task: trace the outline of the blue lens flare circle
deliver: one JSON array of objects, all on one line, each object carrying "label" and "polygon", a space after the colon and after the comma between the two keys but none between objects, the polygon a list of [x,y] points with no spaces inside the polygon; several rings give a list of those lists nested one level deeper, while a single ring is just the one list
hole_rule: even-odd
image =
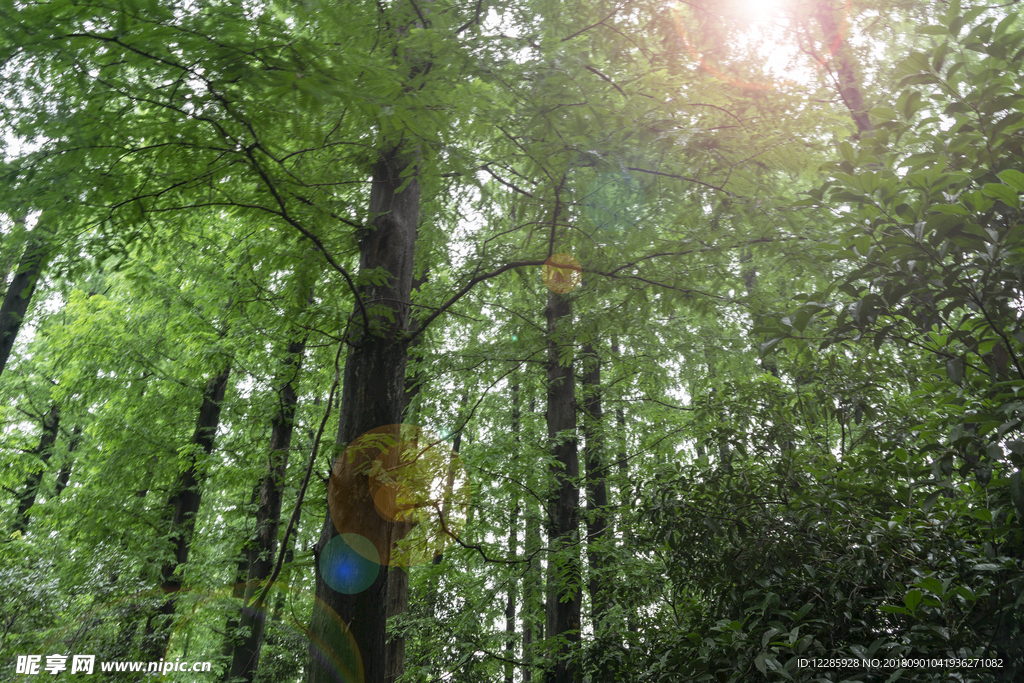
[{"label": "blue lens flare circle", "polygon": [[321,553],[319,562],[321,574],[328,586],[338,593],[349,594],[357,594],[369,588],[375,581],[380,570],[380,557],[375,545],[361,534],[347,533],[335,537],[330,540]]}]

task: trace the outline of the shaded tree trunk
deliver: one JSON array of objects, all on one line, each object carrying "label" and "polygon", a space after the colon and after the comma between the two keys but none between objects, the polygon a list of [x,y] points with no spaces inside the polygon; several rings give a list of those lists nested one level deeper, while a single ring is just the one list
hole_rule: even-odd
[{"label": "shaded tree trunk", "polygon": [[[337,442],[339,451],[369,430],[401,423],[405,406],[406,346],[402,338],[408,328],[414,247],[419,208],[419,186],[415,176],[403,178],[415,162],[393,149],[382,156],[374,167],[370,198],[372,229],[360,242],[360,271],[382,268],[390,274],[385,284],[367,283],[358,289],[362,302],[374,301],[369,329],[364,328],[360,307],[353,312],[340,408]],[[402,667],[400,646],[387,643],[386,618],[401,600],[406,573],[387,566],[391,549],[405,531],[400,525],[379,516],[369,493],[369,480],[361,465],[342,459],[332,475],[332,484],[345,498],[334,512],[344,524],[371,534],[384,563],[372,585],[353,595],[336,592],[325,582],[318,560],[325,546],[340,533],[328,511],[316,549],[316,596],[324,607],[314,610],[310,628],[313,639],[326,644],[332,651],[310,646],[307,683],[333,683],[336,665],[354,671],[363,668],[366,683],[391,682]],[[356,653],[345,646],[346,635],[328,610],[338,614],[360,651]],[[379,312],[387,307],[389,316]]]},{"label": "shaded tree trunk", "polygon": [[292,341],[288,346],[282,374],[275,383],[278,388],[279,400],[277,409],[273,417],[267,470],[259,490],[255,534],[249,545],[248,560],[248,579],[244,593],[244,604],[237,624],[243,635],[233,650],[229,676],[251,683],[257,670],[264,635],[266,611],[261,607],[253,609],[252,602],[273,570],[288,459],[294,427],[294,418],[298,401],[299,373],[305,348],[305,339]]},{"label": "shaded tree trunk", "polygon": [[607,472],[603,465],[603,443],[601,425],[603,416],[600,387],[601,377],[599,356],[592,343],[583,348],[584,371],[582,377],[585,420],[584,424],[585,448],[585,475],[587,499],[587,556],[589,567],[588,587],[591,599],[591,616],[595,633],[607,609],[604,572],[607,564],[607,552],[603,547],[607,530],[607,521],[606,517],[608,502],[606,478]]},{"label": "shaded tree trunk", "polygon": [[[523,631],[523,682],[528,683],[532,682],[534,669],[533,643],[544,639],[544,594],[539,552],[541,545],[541,522],[537,507],[531,498],[525,497],[522,504],[522,510],[525,524],[524,553],[531,558],[523,578],[523,607],[522,611]],[[536,412],[536,402],[532,399],[529,408],[530,412]]]},{"label": "shaded tree trunk", "polygon": [[23,255],[0,305],[0,376],[2,374],[17,337],[43,269],[48,259],[50,248],[49,241],[52,236],[42,225],[38,225],[30,234]]},{"label": "shaded tree trunk", "polygon": [[[246,589],[246,580],[249,569],[250,561],[248,549],[244,547],[239,554],[232,582],[232,600],[240,602],[244,600]],[[226,621],[224,631],[221,653],[224,658],[233,658],[233,652],[238,646],[241,639],[238,635],[240,616],[233,613]],[[258,501],[259,486],[254,488],[250,506]],[[229,664],[222,673],[222,680],[230,679],[230,660]]]},{"label": "shaded tree trunk", "polygon": [[73,455],[81,441],[82,427],[76,425],[73,430],[68,446],[66,458],[57,475],[55,486],[55,495],[59,497],[63,491],[68,485],[74,462]]},{"label": "shaded tree trunk", "polygon": [[[626,429],[626,418],[624,408],[620,406],[615,409],[618,448],[617,463],[619,476],[618,503],[617,527],[618,543],[625,544],[626,525],[622,521],[625,514],[631,507],[631,482],[629,478],[628,445]],[[629,610],[626,615],[625,624],[627,633],[637,633],[635,611]],[[612,337],[611,354],[618,359],[620,351],[617,337]]]},{"label": "shaded tree trunk", "polygon": [[546,618],[546,633],[548,638],[564,638],[567,642],[554,647],[554,660],[545,675],[545,683],[574,683],[576,676],[567,650],[580,639],[581,596],[578,587],[581,573],[578,548],[579,468],[576,433],[575,377],[572,360],[563,365],[559,358],[561,347],[571,341],[572,308],[570,299],[566,295],[550,292],[546,311],[548,331],[547,422],[548,434],[554,459],[551,470],[553,485],[549,502],[549,544],[553,552],[549,555]]},{"label": "shaded tree trunk", "polygon": [[201,482],[204,476],[199,465],[199,453],[209,456],[213,452],[215,438],[220,419],[221,409],[231,369],[226,367],[222,372],[210,379],[206,385],[191,444],[188,466],[181,472],[166,506],[171,510],[171,536],[174,546],[174,555],[172,560],[161,567],[161,590],[168,596],[155,615],[151,615],[147,623],[144,650],[152,661],[162,659],[166,652],[170,635],[170,621],[176,611],[177,595],[182,586],[183,578],[178,569],[187,563],[202,495]]},{"label": "shaded tree trunk", "polygon": [[540,534],[540,518],[532,501],[525,500],[522,508],[525,524],[524,552],[533,558],[524,574],[523,587],[523,681],[527,683],[532,682],[534,666],[533,643],[544,639],[543,599],[543,586],[538,551],[541,543]]},{"label": "shaded tree trunk", "polygon": [[[506,624],[505,622],[506,639],[505,646],[506,658],[510,660],[514,659],[515,650],[516,603],[518,595],[517,580],[514,574],[509,579],[505,612]],[[517,553],[519,516],[521,511],[520,502],[516,499],[510,517],[509,526],[510,530],[508,551],[510,558],[515,558]],[[509,661],[504,663],[505,683],[513,683],[513,663]]]},{"label": "shaded tree trunk", "polygon": [[[430,620],[434,618],[439,595],[438,577],[434,575],[428,582],[428,592],[427,597],[428,613]],[[454,487],[455,470],[453,465],[449,470],[448,477],[446,481],[445,494],[442,500],[442,517],[447,518],[449,511],[449,505]],[[454,435],[452,445],[452,453],[457,456],[460,450],[464,431],[460,428]],[[464,393],[460,402],[458,424],[461,426],[465,407],[469,397]],[[444,552],[439,552],[431,559],[434,566],[442,564],[444,560]]]},{"label": "shaded tree trunk", "polygon": [[[517,586],[517,581],[514,573],[509,579],[505,612],[506,622],[505,626],[506,634],[505,650],[507,659],[512,660],[514,656]],[[517,553],[520,504],[516,495],[509,521],[509,545],[508,550],[510,558],[515,558]],[[512,422],[511,426],[515,439],[517,451],[515,456],[519,457],[520,429],[520,395],[518,382],[511,387],[512,397]],[[513,666],[510,660],[504,663],[505,683],[513,683]]]},{"label": "shaded tree trunk", "polygon": [[[615,409],[618,448],[617,465],[621,484],[618,492],[619,496],[618,504],[623,511],[629,508],[629,468],[627,446],[625,410],[620,406]],[[612,337],[611,352],[614,358],[619,358],[620,350],[617,337]]]},{"label": "shaded tree trunk", "polygon": [[42,432],[39,443],[33,453],[39,459],[38,469],[34,469],[26,478],[24,488],[20,496],[14,522],[11,529],[15,532],[23,533],[27,530],[29,523],[29,511],[35,503],[45,467],[51,457],[59,430],[60,410],[58,404],[53,404],[42,419]]}]

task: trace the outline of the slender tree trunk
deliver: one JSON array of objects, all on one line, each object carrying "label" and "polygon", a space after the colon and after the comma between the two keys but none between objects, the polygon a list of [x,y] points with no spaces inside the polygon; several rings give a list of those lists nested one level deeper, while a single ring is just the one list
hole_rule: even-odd
[{"label": "slender tree trunk", "polygon": [[[621,545],[625,543],[626,526],[622,521],[625,514],[631,507],[631,482],[629,476],[628,447],[625,410],[620,406],[615,409],[616,418],[618,451],[617,463],[620,485],[618,491],[618,513],[617,517],[618,529],[618,540]],[[625,621],[626,633],[637,633],[635,612],[629,609]],[[617,337],[613,337],[611,352],[616,359],[620,354],[620,350]]]},{"label": "slender tree trunk", "polygon": [[[523,609],[522,613],[523,627],[523,683],[531,683],[534,669],[533,643],[544,639],[544,591],[539,552],[541,545],[541,522],[536,504],[527,496],[523,501],[522,508],[525,524],[524,553],[531,558],[523,578]],[[529,408],[531,413],[536,411],[536,402],[532,399]]]},{"label": "slender tree trunk", "polygon": [[840,95],[858,130],[858,137],[873,130],[873,126],[868,115],[868,107],[865,103],[857,70],[850,46],[845,37],[846,27],[838,24],[836,20],[836,9],[832,0],[816,0],[815,14],[819,25],[824,35],[826,50],[831,56],[830,64],[834,64],[835,74]]},{"label": "slender tree trunk", "polygon": [[[505,646],[505,653],[508,660],[514,659],[515,652],[516,603],[518,594],[516,578],[514,574],[508,578],[508,584],[505,614],[506,621],[505,626],[506,637]],[[517,555],[519,515],[521,511],[520,502],[516,500],[510,516],[509,557],[513,558]],[[505,683],[513,683],[513,662],[507,660],[504,664],[504,671]]]},{"label": "slender tree trunk", "polygon": [[74,462],[73,455],[81,441],[82,427],[77,424],[73,429],[71,438],[68,444],[67,454],[63,464],[57,475],[55,487],[55,495],[59,497],[68,484]]},{"label": "slender tree trunk", "polygon": [[0,376],[2,374],[29,306],[39,278],[46,263],[50,252],[49,240],[53,235],[42,226],[41,222],[30,234],[20,262],[0,305]]},{"label": "slender tree trunk", "polygon": [[53,404],[42,420],[42,432],[39,443],[34,452],[39,461],[36,467],[26,478],[24,488],[20,496],[15,518],[12,528],[14,532],[23,533],[27,530],[29,523],[29,511],[35,502],[45,467],[52,455],[59,429],[60,411],[58,404]]},{"label": "slender tree trunk", "polygon": [[193,447],[189,456],[188,466],[180,475],[166,506],[173,511],[171,518],[171,535],[174,545],[174,558],[161,567],[161,587],[167,598],[155,615],[151,616],[147,625],[147,643],[143,646],[151,661],[162,659],[166,652],[170,635],[170,620],[176,611],[177,595],[184,579],[178,569],[187,563],[193,534],[202,496],[201,482],[204,477],[198,462],[200,452],[208,456],[212,453],[223,401],[231,368],[225,368],[222,372],[210,379],[205,388],[202,403],[191,443]]},{"label": "slender tree trunk", "polygon": [[[274,608],[271,614],[271,622],[281,622],[281,614],[284,608],[285,591],[278,591],[275,600]],[[289,566],[294,560],[294,549],[291,547],[294,542],[295,535],[294,534],[289,537],[289,547],[285,549],[284,564]],[[287,578],[282,580],[287,586]]]},{"label": "slender tree trunk", "polygon": [[[419,425],[419,404],[416,400],[427,378],[426,374],[422,369],[417,367],[410,378],[406,379],[405,396],[405,405],[403,411],[408,424]],[[413,340],[406,348],[407,358],[407,366],[415,361],[416,350],[423,338],[422,334]],[[412,284],[410,298],[420,291],[421,287],[428,281],[429,271],[424,271],[422,275],[414,280]]]},{"label": "slender tree trunk", "polygon": [[[619,495],[618,505],[623,512],[629,508],[629,474],[628,453],[626,433],[626,421],[624,409],[620,406],[615,409],[618,448],[617,463],[621,484],[618,491]],[[612,337],[611,354],[617,359],[621,355],[617,337]]]},{"label": "slender tree trunk", "polygon": [[587,498],[587,556],[589,567],[589,577],[588,586],[591,599],[591,615],[593,627],[596,633],[607,608],[604,571],[607,563],[607,552],[603,547],[607,530],[607,510],[608,502],[606,478],[607,474],[603,464],[603,443],[601,423],[603,415],[600,388],[601,376],[599,355],[593,345],[588,344],[583,350],[584,371],[582,376],[584,409],[586,415],[584,424],[585,448],[585,474]]},{"label": "slender tree trunk", "polygon": [[523,511],[526,528],[524,542],[524,551],[527,556],[533,556],[524,574],[523,587],[523,682],[528,683],[532,681],[534,666],[533,643],[544,639],[543,604],[542,599],[543,591],[541,569],[538,552],[540,545],[540,518],[532,501],[524,500]]},{"label": "slender tree trunk", "polygon": [[[433,576],[428,582],[427,602],[429,619],[434,620],[439,595],[438,576]],[[449,470],[445,488],[445,494],[442,500],[442,508],[441,512],[442,518],[447,519],[450,502],[454,488],[455,471],[454,464]],[[457,456],[460,450],[464,431],[460,428],[454,435],[452,445],[452,453]],[[463,426],[462,421],[465,407],[468,400],[468,395],[463,394],[460,404],[457,424]],[[442,564],[444,560],[444,552],[436,554],[431,561],[434,566]]]},{"label": "slender tree trunk", "polygon": [[561,347],[571,341],[572,308],[570,299],[566,295],[550,292],[546,312],[548,328],[548,395],[547,418],[548,435],[555,458],[551,471],[554,484],[549,504],[549,544],[553,551],[549,557],[546,618],[546,637],[564,639],[568,642],[554,647],[554,664],[546,671],[545,683],[574,683],[576,676],[567,650],[580,639],[581,596],[578,587],[581,573],[578,542],[579,538],[579,468],[576,433],[575,377],[572,360],[563,365],[559,359]]},{"label": "slender tree trunk", "polygon": [[[405,403],[406,348],[402,338],[408,327],[414,249],[419,207],[419,186],[410,160],[396,148],[383,155],[374,168],[370,200],[373,229],[360,241],[360,270],[385,269],[390,275],[385,285],[365,284],[358,293],[363,302],[375,302],[367,314],[371,316],[371,329],[363,329],[362,312],[358,306],[352,319],[340,409],[337,443],[340,450],[364,433],[380,427],[401,424]],[[371,534],[384,564],[371,587],[352,595],[335,592],[325,581],[316,563],[316,598],[343,620],[360,650],[365,683],[391,682],[402,667],[400,647],[388,644],[386,628],[388,614],[398,606],[408,576],[399,569],[387,566],[391,549],[404,532],[399,524],[380,517],[369,494],[369,480],[361,465],[341,459],[332,477],[332,485],[343,500],[333,511],[342,524]],[[314,611],[310,629],[314,640],[327,645],[332,651],[325,653],[318,647],[310,647],[307,681],[311,683],[334,683],[336,665],[355,672],[360,668],[359,653],[352,653],[344,643],[330,612],[322,608]],[[339,532],[328,511],[316,550],[316,558]],[[373,312],[388,308],[390,315]]]},{"label": "slender tree trunk", "polygon": [[264,635],[266,610],[250,608],[253,600],[272,573],[282,506],[284,485],[298,399],[299,372],[305,347],[305,339],[292,341],[288,346],[283,373],[275,383],[279,388],[279,404],[272,421],[268,468],[260,488],[255,535],[250,545],[247,586],[244,595],[244,605],[239,620],[239,627],[244,634],[232,653],[230,677],[251,683],[257,670]]},{"label": "slender tree trunk", "polygon": [[[222,657],[229,659],[229,664],[222,673],[222,680],[228,680],[230,676],[230,660],[240,641],[238,634],[240,619],[239,614],[231,614],[226,620],[221,650]],[[246,585],[246,579],[249,569],[250,559],[248,549],[244,547],[239,554],[232,582],[232,598],[234,602],[241,602],[245,599]],[[255,503],[258,499],[258,487],[255,487],[250,505]]]},{"label": "slender tree trunk", "polygon": [[[233,602],[244,604],[247,585],[247,579],[252,560],[252,545],[257,541],[253,538],[248,538],[243,544],[238,554],[236,567],[231,584]],[[241,641],[238,631],[241,615],[241,611],[237,614],[231,614],[226,620],[222,645],[222,655],[227,661],[227,666],[222,673],[222,680],[230,679],[231,663],[234,651]],[[255,484],[252,489],[248,502],[248,509],[259,503],[261,484]]]},{"label": "slender tree trunk", "polygon": [[[505,629],[506,633],[506,658],[510,660],[514,659],[515,649],[515,635],[517,588],[517,580],[515,574],[509,575],[505,615],[506,619]],[[518,496],[514,500],[509,522],[509,545],[508,550],[510,558],[515,558],[517,553],[519,516],[521,511]],[[516,444],[516,457],[519,458],[520,428],[520,395],[518,382],[511,387],[512,397],[512,429]],[[505,683],[513,683],[513,666],[511,661],[504,663]]]}]

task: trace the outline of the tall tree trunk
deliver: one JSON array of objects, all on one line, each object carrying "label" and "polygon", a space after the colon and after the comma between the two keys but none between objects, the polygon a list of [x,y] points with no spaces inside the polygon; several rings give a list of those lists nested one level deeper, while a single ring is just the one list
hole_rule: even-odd
[{"label": "tall tree trunk", "polygon": [[551,470],[553,486],[549,503],[549,544],[553,552],[549,555],[546,618],[546,634],[548,638],[564,639],[568,642],[554,647],[554,661],[545,676],[545,683],[574,683],[576,677],[567,649],[580,640],[581,595],[578,587],[581,573],[579,557],[578,537],[579,490],[578,486],[579,468],[576,432],[575,378],[572,360],[563,365],[559,359],[561,348],[571,342],[572,302],[566,295],[550,292],[546,312],[548,330],[547,347],[548,354],[547,419],[548,435],[554,460]]},{"label": "tall tree trunk", "polygon": [[604,547],[607,525],[606,515],[608,502],[606,478],[607,473],[603,465],[603,443],[601,422],[603,416],[600,387],[601,377],[599,355],[592,343],[583,348],[584,371],[582,375],[584,410],[586,415],[583,430],[585,438],[585,475],[587,498],[587,555],[589,567],[589,577],[588,586],[591,599],[591,617],[595,634],[607,609],[604,572],[607,562],[607,552]]},{"label": "tall tree trunk", "polygon": [[533,643],[544,639],[543,600],[543,591],[541,569],[538,551],[540,547],[540,517],[533,502],[526,498],[522,505],[525,526],[524,551],[527,557],[532,557],[530,564],[524,573],[523,586],[523,682],[528,683],[532,681],[534,666]]},{"label": "tall tree trunk", "polygon": [[[371,231],[360,241],[360,271],[380,268],[390,273],[386,284],[365,284],[358,290],[362,302],[375,302],[367,312],[371,319],[371,329],[365,329],[358,305],[352,319],[340,409],[337,442],[340,450],[371,429],[401,423],[405,406],[406,348],[402,338],[408,327],[415,239],[419,208],[419,187],[413,167],[414,161],[395,148],[382,155],[374,168],[370,197],[370,213],[374,216]],[[332,476],[332,485],[346,499],[334,512],[343,524],[370,531],[385,563],[371,587],[353,595],[335,592],[325,581],[316,562],[316,598],[343,620],[360,651],[366,683],[392,682],[402,667],[400,647],[387,645],[386,623],[390,610],[395,610],[408,575],[399,569],[385,566],[391,549],[403,534],[399,524],[380,517],[369,494],[369,479],[360,464],[341,460]],[[328,609],[316,609],[311,620],[311,635],[334,651],[325,655],[316,647],[310,647],[307,683],[327,683],[335,681],[333,656],[341,660],[340,665],[351,671],[359,670],[358,653],[348,652]],[[316,558],[339,532],[329,510],[316,549]]]},{"label": "tall tree trunk", "polygon": [[836,20],[836,10],[832,0],[816,0],[815,15],[823,33],[826,48],[831,57],[830,63],[835,65],[835,72],[839,93],[858,130],[858,137],[873,130],[873,126],[868,115],[868,108],[865,103],[857,70],[850,46],[845,37],[846,27],[841,27]]},{"label": "tall tree trunk", "polygon": [[45,467],[51,457],[58,434],[60,415],[60,410],[58,404],[53,404],[42,420],[42,432],[39,444],[33,452],[40,462],[32,464],[35,469],[26,477],[24,488],[20,496],[15,518],[12,528],[14,532],[23,533],[27,530],[29,523],[29,511],[35,502]]},{"label": "tall tree trunk", "polygon": [[[523,683],[529,683],[533,680],[534,665],[533,643],[544,639],[544,594],[539,552],[541,547],[541,519],[536,505],[530,497],[524,497],[522,508],[525,523],[524,554],[531,559],[523,578],[523,608],[522,612],[523,630]],[[536,412],[536,402],[532,399],[529,408],[530,412]]]},{"label": "tall tree trunk", "polygon": [[189,455],[188,466],[181,472],[166,506],[173,511],[171,518],[171,535],[174,545],[174,558],[161,567],[161,587],[167,598],[147,624],[147,642],[144,649],[151,661],[162,659],[166,652],[170,635],[170,622],[175,612],[177,601],[176,595],[181,589],[183,578],[178,570],[187,563],[202,495],[201,482],[204,476],[199,465],[199,453],[209,456],[213,452],[215,438],[220,419],[221,409],[231,369],[226,367],[222,372],[210,379],[206,385],[193,436],[191,440],[192,448]]},{"label": "tall tree trunk", "polygon": [[[629,470],[625,412],[621,405],[615,409],[617,433],[617,442],[618,446],[617,465],[621,484],[618,491],[618,503],[620,510],[624,511],[629,508]],[[617,337],[612,337],[611,353],[616,359],[621,355]]]},{"label": "tall tree trunk", "polygon": [[[463,437],[463,430],[465,426],[462,422],[465,409],[469,396],[463,393],[458,414],[457,423],[461,428],[454,435],[452,445],[452,452],[455,456],[459,454]],[[435,574],[428,582],[427,595],[428,617],[433,621],[439,596],[438,578]],[[453,465],[449,470],[445,488],[445,494],[442,500],[442,508],[441,512],[442,518],[447,519],[454,486],[455,472]],[[432,558],[432,565],[437,566],[444,562],[444,552],[439,552]]]},{"label": "tall tree trunk", "polygon": [[[517,578],[513,573],[508,580],[508,584],[505,614],[506,621],[505,626],[506,635],[505,648],[506,659],[513,660],[515,656],[515,647],[516,603],[518,595]],[[518,550],[518,527],[521,510],[520,503],[517,496],[510,516],[509,527],[510,531],[508,551],[510,558],[515,558]],[[512,661],[506,661],[504,665],[505,683],[512,683],[514,671]]]},{"label": "tall tree trunk", "polygon": [[298,399],[299,373],[305,348],[305,339],[292,341],[288,346],[282,374],[274,384],[279,387],[279,403],[273,418],[267,471],[260,487],[255,534],[250,544],[248,563],[248,579],[244,595],[244,604],[239,620],[239,628],[243,634],[233,651],[229,676],[250,683],[254,678],[258,665],[265,627],[265,609],[252,609],[251,603],[273,571],[275,553],[282,506],[284,485]]},{"label": "tall tree trunk", "polygon": [[29,234],[25,249],[14,276],[0,304],[0,376],[2,374],[29,306],[39,278],[48,258],[50,250],[49,242],[52,235],[41,223]]},{"label": "tall tree trunk", "polygon": [[[514,573],[509,577],[505,612],[506,622],[505,626],[506,634],[506,658],[510,660],[514,659],[517,588],[517,580]],[[520,506],[518,496],[516,494],[509,522],[509,557],[514,559],[517,553]],[[520,394],[518,382],[511,387],[512,397],[512,430],[516,444],[516,459],[520,456],[519,450],[520,436]],[[505,683],[513,683],[513,663],[509,661],[504,663]]]},{"label": "tall tree trunk", "polygon": [[58,473],[55,485],[55,495],[59,497],[68,484],[74,462],[73,455],[81,441],[82,427],[77,424],[73,429],[69,443],[65,460]]},{"label": "tall tree trunk", "polygon": [[[242,548],[238,555],[232,582],[232,598],[235,603],[244,601],[246,589],[246,580],[249,569],[250,555],[247,548]],[[230,660],[241,639],[238,635],[240,620],[240,614],[230,614],[226,620],[222,642],[221,653],[224,658]],[[250,502],[250,506],[258,501],[259,486],[255,486]],[[230,676],[230,663],[222,673],[221,680],[228,680]]]},{"label": "tall tree trunk", "polygon": [[[426,380],[426,374],[421,368],[417,367],[410,378],[407,378],[406,382],[403,413],[408,424],[419,425],[419,417],[420,413],[419,404],[416,400]],[[423,335],[419,335],[406,347],[407,359],[407,365],[415,362],[416,349],[423,340]],[[425,270],[422,275],[414,280],[411,287],[410,298],[419,292],[422,286],[428,281],[429,271]]]}]

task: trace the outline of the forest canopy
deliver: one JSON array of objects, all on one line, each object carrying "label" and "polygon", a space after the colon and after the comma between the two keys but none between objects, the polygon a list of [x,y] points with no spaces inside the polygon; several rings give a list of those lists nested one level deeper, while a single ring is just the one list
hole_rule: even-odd
[{"label": "forest canopy", "polygon": [[552,1],[0,0],[0,578],[0,678],[244,683],[975,682],[1024,681],[1024,89],[1024,19],[1018,3],[963,0],[620,0]]}]

